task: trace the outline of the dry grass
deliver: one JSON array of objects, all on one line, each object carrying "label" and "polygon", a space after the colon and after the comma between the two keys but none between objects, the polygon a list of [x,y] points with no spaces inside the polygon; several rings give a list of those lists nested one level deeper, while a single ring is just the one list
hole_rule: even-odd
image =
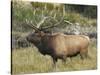
[{"label": "dry grass", "polygon": [[89,54],[91,57],[91,59],[87,59],[81,60],[79,55],[75,57],[71,58],[71,60],[68,60],[67,58],[66,64],[63,64],[61,60],[58,60],[57,65],[56,63],[56,68],[53,68],[52,65],[53,61],[52,63],[52,58],[49,56],[48,55],[44,56],[39,53],[37,49],[38,48],[33,47],[23,48],[17,49],[12,51],[12,73],[15,74],[31,73],[36,73],[51,72],[55,72],[68,71],[72,71],[85,70],[89,70],[96,69],[97,67],[97,52],[96,45],[95,43],[91,43],[90,47],[89,48]]}]

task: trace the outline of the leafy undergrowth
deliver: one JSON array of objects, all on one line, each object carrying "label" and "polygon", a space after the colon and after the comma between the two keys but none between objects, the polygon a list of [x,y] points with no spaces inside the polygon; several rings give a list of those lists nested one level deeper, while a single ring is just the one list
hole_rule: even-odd
[{"label": "leafy undergrowth", "polygon": [[59,72],[68,71],[72,71],[87,70],[92,70],[97,68],[97,51],[96,46],[93,42],[89,47],[89,54],[91,58],[92,59],[87,58],[89,59],[83,59],[85,60],[80,59],[80,56],[78,55],[75,57],[70,58],[72,59],[67,58],[67,60],[65,64],[60,60],[58,60],[58,61],[55,68],[52,66],[53,62],[52,63],[52,58],[49,56],[48,55],[44,56],[38,52],[37,48],[33,47],[23,48],[12,50],[12,74],[21,74],[26,73],[24,74],[29,73],[27,74],[32,73],[37,73],[52,72]]}]

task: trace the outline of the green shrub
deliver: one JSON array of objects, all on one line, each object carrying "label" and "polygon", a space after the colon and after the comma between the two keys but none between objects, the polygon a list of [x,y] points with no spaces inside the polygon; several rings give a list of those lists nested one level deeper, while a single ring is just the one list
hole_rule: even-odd
[{"label": "green shrub", "polygon": [[[42,17],[46,17],[50,16],[48,17],[54,17],[52,18],[46,19],[46,22],[45,20],[41,27],[42,28],[47,26],[51,26],[55,24],[60,21],[63,16],[64,16],[64,19],[69,21],[73,23],[79,23],[81,25],[87,25],[85,26],[91,25],[96,26],[97,24],[96,19],[93,19],[89,18],[83,16],[85,15],[82,15],[82,14],[75,11],[69,12],[68,10],[68,13],[66,9],[65,13],[64,15],[62,10],[62,12],[59,12],[51,6],[53,5],[51,4],[46,3],[48,7],[47,8],[49,9],[44,9],[45,7],[45,3],[41,3],[37,2],[38,3],[33,2],[33,5],[31,5],[32,3],[27,4],[27,1],[26,3],[21,1],[22,2],[18,1],[16,2],[15,0],[12,4],[12,29],[13,31],[26,32],[32,31],[32,28],[27,25],[26,20],[31,21],[36,27],[37,23],[38,23],[44,18]],[[63,20],[59,27],[62,28],[66,27],[67,23],[66,25],[64,22]],[[71,8],[68,8],[69,11]],[[63,4],[62,6],[64,6]],[[49,8],[50,6],[50,10]]]}]

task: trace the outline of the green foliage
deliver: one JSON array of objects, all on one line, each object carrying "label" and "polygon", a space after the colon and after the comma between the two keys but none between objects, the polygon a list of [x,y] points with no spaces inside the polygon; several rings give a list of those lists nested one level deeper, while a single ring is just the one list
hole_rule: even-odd
[{"label": "green foliage", "polygon": [[50,11],[54,10],[58,11],[59,9],[59,12],[62,12],[63,8],[63,4],[53,3],[44,3],[40,2],[42,3],[38,2],[31,2],[33,8],[36,9],[40,9],[41,11],[41,9]]},{"label": "green foliage", "polygon": [[[96,6],[90,6],[74,5],[59,4],[45,3],[33,2],[29,3],[31,2],[14,1],[12,3],[12,30],[14,31],[25,32],[32,31],[32,28],[31,28],[27,25],[25,21],[27,20],[32,22],[36,27],[38,22],[39,23],[43,18],[44,17],[53,17],[45,20],[41,27],[42,28],[47,26],[51,26],[55,24],[60,21],[63,16],[64,18],[64,19],[69,21],[73,23],[79,23],[81,25],[94,25],[94,26],[96,25],[96,21],[95,21],[96,19],[92,19],[90,18],[94,16],[96,18],[96,13],[97,15],[96,11],[96,9],[97,11]],[[57,27],[63,28],[61,27],[66,27],[67,25],[63,20],[61,24],[63,24]],[[84,12],[82,12],[83,9],[81,8],[84,8]],[[64,10],[66,11],[61,11]],[[65,10],[64,8],[65,6]],[[88,18],[87,16],[88,14]]]},{"label": "green foliage", "polygon": [[29,7],[31,6],[23,4],[23,2],[19,3],[21,2],[17,2],[15,1],[13,2],[12,3],[12,30],[17,31],[22,31],[22,32],[26,31],[30,29],[29,27],[25,25],[25,20],[27,19],[31,20],[34,19],[33,14],[32,8]]},{"label": "green foliage", "polygon": [[85,9],[83,15],[84,13],[84,16],[92,18],[97,18],[97,6],[87,6]]},{"label": "green foliage", "polygon": [[[15,20],[20,21],[20,22],[25,20],[25,18],[29,18],[27,19],[32,18],[31,15],[32,17],[32,10],[29,8],[25,8],[28,6],[22,5],[18,2],[13,2],[12,5],[12,20],[15,19]],[[21,1],[21,3],[22,3],[22,2]],[[24,6],[25,6],[25,7],[24,8]]]},{"label": "green foliage", "polygon": [[88,26],[86,27],[91,26],[96,26],[97,24],[97,23],[96,19],[87,18],[78,13],[73,12],[71,13],[67,13],[65,16],[65,20],[67,20],[73,23],[78,23],[82,26]]},{"label": "green foliage", "polygon": [[65,10],[69,12],[75,12],[79,13],[84,16],[86,17],[93,18],[97,18],[97,6],[93,6],[89,5],[91,6],[87,5],[77,5],[72,4],[68,5],[65,5]]}]

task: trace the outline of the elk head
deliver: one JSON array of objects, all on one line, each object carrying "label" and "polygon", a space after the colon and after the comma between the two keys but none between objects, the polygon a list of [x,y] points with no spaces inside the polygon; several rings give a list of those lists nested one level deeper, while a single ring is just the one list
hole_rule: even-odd
[{"label": "elk head", "polygon": [[35,26],[34,23],[33,23],[30,21],[26,20],[27,25],[34,29],[36,31],[27,35],[29,36],[26,37],[26,38],[28,41],[36,46],[42,54],[46,54],[45,53],[43,53],[47,51],[44,51],[43,42],[42,40],[45,39],[49,38],[47,37],[51,35],[50,33],[46,33],[42,30],[45,30],[49,28],[52,28],[59,25],[63,20],[63,17],[60,22],[59,20],[56,24],[55,24],[51,26],[47,26],[41,29],[40,28],[46,19],[50,18],[52,17],[46,17],[42,18],[42,19],[38,24],[37,22]]}]

